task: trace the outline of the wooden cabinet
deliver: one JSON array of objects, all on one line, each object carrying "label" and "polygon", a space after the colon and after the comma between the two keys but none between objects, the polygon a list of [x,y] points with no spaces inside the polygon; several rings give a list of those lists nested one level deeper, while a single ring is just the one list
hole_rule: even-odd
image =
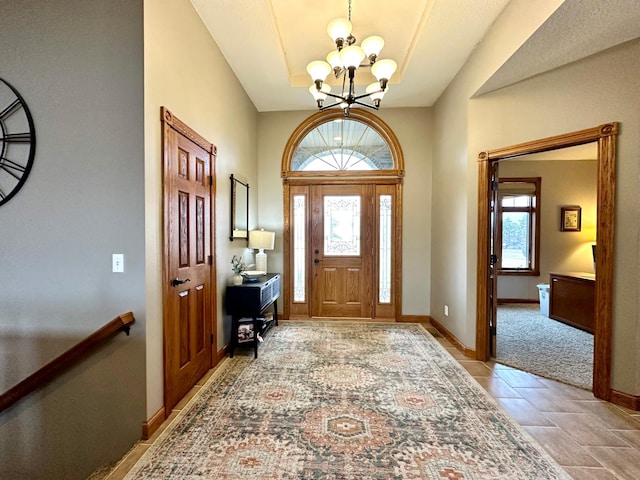
[{"label": "wooden cabinet", "polygon": [[595,311],[595,275],[587,273],[551,273],[549,317],[590,333],[594,333]]},{"label": "wooden cabinet", "polygon": [[[277,299],[280,295],[280,273],[272,273],[255,282],[246,282],[240,285],[233,285],[227,286],[225,299],[226,313],[232,317],[232,323],[230,345],[230,357],[233,357],[235,348],[238,344],[238,330],[240,325],[248,323],[253,325],[253,345],[255,359],[258,355],[258,334],[268,329],[273,322],[277,326]],[[273,321],[266,324],[259,316],[273,304],[274,314]]]}]

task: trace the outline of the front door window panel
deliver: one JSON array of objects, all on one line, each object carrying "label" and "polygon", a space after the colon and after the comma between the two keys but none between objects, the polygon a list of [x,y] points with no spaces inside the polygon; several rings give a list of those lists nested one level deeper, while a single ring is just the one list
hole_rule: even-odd
[{"label": "front door window panel", "polygon": [[335,256],[360,256],[360,196],[324,196],[324,254]]}]

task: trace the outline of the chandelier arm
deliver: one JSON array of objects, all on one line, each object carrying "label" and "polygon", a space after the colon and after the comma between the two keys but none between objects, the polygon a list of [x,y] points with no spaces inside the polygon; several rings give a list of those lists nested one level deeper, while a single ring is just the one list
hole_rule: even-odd
[{"label": "chandelier arm", "polygon": [[334,98],[339,99],[343,102],[346,102],[347,100],[346,98],[340,95],[334,94],[330,92],[327,92],[326,95]]},{"label": "chandelier arm", "polygon": [[369,104],[358,101],[354,101],[353,104],[363,106],[370,108],[374,110],[379,110],[379,106]]},{"label": "chandelier arm", "polygon": [[382,92],[382,90],[379,90],[379,91],[362,94],[357,96],[353,97],[353,100],[356,101],[362,98],[364,98],[370,96],[370,95]]},{"label": "chandelier arm", "polygon": [[336,102],[330,105],[326,105],[319,108],[318,110],[321,111],[327,110],[331,108],[333,108],[339,106],[343,103],[344,103],[344,99],[341,97],[337,97],[336,95],[336,97],[341,99],[341,101]]}]

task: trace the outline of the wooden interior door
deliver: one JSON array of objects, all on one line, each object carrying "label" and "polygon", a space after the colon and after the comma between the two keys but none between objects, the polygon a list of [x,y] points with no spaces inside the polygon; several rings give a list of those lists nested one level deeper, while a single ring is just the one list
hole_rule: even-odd
[{"label": "wooden interior door", "polygon": [[164,220],[165,224],[164,249],[164,372],[165,410],[166,416],[177,403],[212,366],[212,353],[214,312],[213,308],[212,205],[212,178],[213,150],[207,151],[165,122],[163,126],[164,170]]},{"label": "wooden interior door", "polygon": [[492,357],[497,356],[497,325],[498,317],[497,313],[498,301],[498,275],[497,271],[498,263],[498,257],[501,253],[501,233],[499,229],[498,215],[499,213],[499,196],[498,191],[499,181],[498,170],[499,162],[493,162],[491,173],[491,190],[490,213],[491,230],[490,247],[489,272],[489,319],[490,341],[490,353]]},{"label": "wooden interior door", "polygon": [[311,213],[311,242],[310,269],[312,300],[311,311],[312,317],[332,317],[373,318],[374,281],[374,238],[376,222],[374,216],[374,185],[314,185],[310,190]]}]

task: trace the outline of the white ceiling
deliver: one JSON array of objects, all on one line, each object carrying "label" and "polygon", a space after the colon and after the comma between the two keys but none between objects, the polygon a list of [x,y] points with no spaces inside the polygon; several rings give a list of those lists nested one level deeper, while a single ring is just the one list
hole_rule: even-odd
[{"label": "white ceiling", "polygon": [[[326,32],[326,26],[332,18],[348,16],[348,0],[190,0],[258,111],[310,110],[315,106],[308,90],[311,80],[305,71],[309,61],[323,59],[335,46]],[[378,34],[386,40],[380,58],[392,58],[399,64],[383,103],[387,107],[431,106],[441,95],[495,20],[510,0],[405,0],[393,2],[382,0],[352,0],[352,14],[353,34],[359,42],[369,35]],[[484,93],[521,80],[640,36],[640,0],[567,0],[550,18],[487,83],[478,93]],[[374,80],[368,71],[356,75],[357,84],[365,85]]]}]

